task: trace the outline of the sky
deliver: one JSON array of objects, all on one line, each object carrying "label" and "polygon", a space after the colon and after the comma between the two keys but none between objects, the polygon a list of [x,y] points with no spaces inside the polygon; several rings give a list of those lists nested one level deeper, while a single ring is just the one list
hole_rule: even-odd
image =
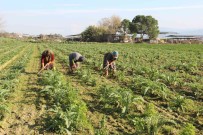
[{"label": "sky", "polygon": [[7,32],[13,32],[17,33],[34,35],[45,34],[60,34],[64,36],[78,34],[85,30],[88,26],[93,25],[98,25],[98,22],[103,18],[109,18],[114,15],[118,16],[122,19],[128,19],[131,21],[135,16],[140,15],[150,15],[158,21],[160,31],[179,32],[195,34],[203,34],[203,0],[0,0],[0,19],[3,24],[3,30]]}]

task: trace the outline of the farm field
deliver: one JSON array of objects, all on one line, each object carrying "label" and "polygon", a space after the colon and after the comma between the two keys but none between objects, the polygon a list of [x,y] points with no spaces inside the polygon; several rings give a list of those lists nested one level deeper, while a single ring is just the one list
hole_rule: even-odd
[{"label": "farm field", "polygon": [[[180,134],[185,135],[186,133],[199,135],[203,135],[203,45],[189,45],[185,44],[179,45],[130,44],[106,43],[33,43],[11,39],[0,38],[0,134],[15,134],[19,135],[24,134],[48,134],[97,135],[135,135],[178,135]],[[104,54],[116,50],[119,52],[119,57],[116,62],[117,68],[117,72],[106,77],[102,76],[102,66]],[[40,69],[40,61],[41,53],[46,49],[51,49],[55,55],[55,71],[46,71],[39,75],[37,73]],[[81,68],[73,74],[69,74],[68,63],[68,55],[72,52],[78,52],[86,57],[86,61],[81,64]]]}]

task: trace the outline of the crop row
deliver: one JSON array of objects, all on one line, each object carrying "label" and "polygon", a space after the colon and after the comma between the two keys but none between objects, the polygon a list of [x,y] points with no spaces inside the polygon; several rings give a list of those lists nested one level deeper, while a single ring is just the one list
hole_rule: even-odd
[{"label": "crop row", "polygon": [[[141,93],[141,95],[145,96],[146,94],[150,97],[154,95],[162,98],[166,101],[168,96],[171,98],[175,95],[170,91],[170,90],[164,83],[160,82],[154,82],[151,80],[146,79],[142,76],[136,76],[138,77],[133,76],[134,78],[130,79],[136,85],[128,85],[127,87],[132,89],[134,91],[136,87],[136,91],[138,91],[142,90]],[[86,58],[89,58],[85,64],[86,65],[85,67],[90,69],[84,69],[80,72],[78,74],[79,77],[84,83],[89,84],[93,86],[95,86],[97,81],[97,77],[92,77],[91,73],[95,71],[91,69],[93,69],[94,69],[95,61],[93,62],[89,62],[91,61],[90,53],[86,53],[87,50],[83,50],[84,55],[88,57]],[[170,102],[169,105],[172,110],[180,112],[181,111],[193,111],[194,108],[189,108],[192,106],[194,106],[194,102],[191,100],[178,95],[176,95],[173,101],[175,102]],[[71,46],[67,46],[70,48],[66,49],[58,46],[53,46],[54,50],[56,51],[57,55],[60,55],[61,62],[68,63],[65,54],[69,53],[74,50],[69,47]],[[125,78],[123,79],[120,78],[122,77],[117,77],[119,82],[120,82],[123,84],[124,84],[123,80],[125,80]],[[117,95],[115,94],[109,93],[106,95]],[[119,100],[117,98],[115,101],[119,102]],[[126,108],[127,107],[123,107],[119,106],[122,108]],[[110,104],[113,101],[109,101]],[[110,98],[104,98],[107,99],[112,99]],[[122,76],[125,77],[125,74]],[[97,57],[93,57],[94,59]],[[120,91],[124,91],[126,90],[122,90]],[[171,93],[169,94],[167,95],[167,93]],[[124,110],[126,109],[122,109],[120,110]],[[61,50],[62,54],[60,52]],[[161,91],[156,91],[159,90]],[[119,97],[121,96],[116,96]],[[118,103],[121,104],[123,103]]]},{"label": "crop row", "polygon": [[24,55],[19,56],[19,59],[12,62],[12,65],[9,66],[9,68],[1,70],[0,73],[1,73],[0,80],[0,102],[1,100],[0,107],[0,119],[2,120],[4,117],[6,113],[6,112],[10,112],[8,104],[9,104],[9,100],[11,93],[15,92],[16,84],[19,80],[18,81],[18,76],[23,72],[27,62],[30,58],[30,53],[32,53],[32,49],[27,49],[26,53],[22,54]]}]

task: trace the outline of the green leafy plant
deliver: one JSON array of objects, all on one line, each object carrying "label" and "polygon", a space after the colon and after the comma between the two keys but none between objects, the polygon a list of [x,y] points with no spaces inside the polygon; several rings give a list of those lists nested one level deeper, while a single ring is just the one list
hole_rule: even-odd
[{"label": "green leafy plant", "polygon": [[170,75],[164,75],[164,73],[161,77],[164,81],[166,85],[170,85],[168,86],[173,85],[174,85],[174,86],[178,84],[178,80],[176,76]]},{"label": "green leafy plant", "polygon": [[11,90],[4,89],[0,89],[0,102],[4,102],[8,96],[10,91]]},{"label": "green leafy plant", "polygon": [[162,131],[160,131],[163,126],[166,125],[168,125],[177,124],[172,120],[167,119],[160,115],[158,113],[154,108],[154,105],[152,104],[148,104],[145,111],[143,116],[145,117],[138,118],[140,117],[136,117],[132,120],[135,126],[136,132],[136,134],[142,134],[153,135],[157,135]]},{"label": "green leafy plant", "polygon": [[195,129],[196,129],[192,124],[188,123],[184,124],[186,125],[181,129],[180,135],[195,135]]},{"label": "green leafy plant", "polygon": [[197,116],[203,116],[203,107],[201,106],[202,107],[198,107],[197,112]]},{"label": "green leafy plant", "polygon": [[9,113],[10,111],[7,105],[5,104],[0,104],[0,119],[1,121],[4,117],[5,113]]},{"label": "green leafy plant", "polygon": [[122,72],[116,72],[116,74],[115,75],[117,80],[122,82],[123,81],[124,81],[126,77],[125,76],[125,72],[124,71]]},{"label": "green leafy plant", "polygon": [[78,91],[74,89],[73,88],[70,84],[65,81],[64,77],[61,73],[57,72],[50,71],[46,72],[45,72],[41,79],[42,80],[41,84],[44,84],[44,89],[40,92],[46,94],[49,98],[46,99],[49,100],[50,108],[46,116],[45,122],[45,126],[47,130],[56,132],[57,133],[66,133],[70,134],[70,131],[77,129],[81,129],[85,127],[91,128],[91,126],[88,121],[87,118],[86,114],[87,110],[86,104],[79,98],[78,97]]},{"label": "green leafy plant", "polygon": [[106,104],[111,104],[121,109],[121,113],[124,114],[128,113],[129,108],[133,105],[133,104],[138,103],[143,101],[143,98],[140,96],[134,96],[131,90],[129,89],[118,89],[104,85],[101,88],[100,86],[99,93],[100,97],[100,101],[102,101]]},{"label": "green leafy plant", "polygon": [[108,135],[109,133],[107,129],[106,128],[106,117],[105,114],[102,118],[102,119],[99,123],[99,129],[96,129],[95,131],[95,135]]},{"label": "green leafy plant", "polygon": [[144,113],[144,114],[145,117],[149,117],[155,115],[159,114],[158,113],[155,108],[154,104],[150,103],[149,102],[146,106]]},{"label": "green leafy plant", "polygon": [[51,114],[47,114],[46,118],[45,119],[45,123],[46,121],[45,126],[46,130],[51,131],[53,131],[57,133],[66,133],[70,134],[70,128],[69,130],[71,124],[73,121],[70,116],[66,112],[62,111],[59,107],[55,107],[57,108],[51,109],[48,111],[52,113]]},{"label": "green leafy plant", "polygon": [[61,74],[57,71],[47,70],[49,71],[47,71],[42,74],[42,79],[38,82],[43,85],[48,85],[56,87],[59,87],[64,84],[64,80]]},{"label": "green leafy plant", "polygon": [[184,98],[183,96],[180,96],[176,97],[172,100],[171,101],[169,104],[169,105],[172,110],[177,110],[175,111],[182,112],[191,111],[196,109],[196,107],[193,100]]},{"label": "green leafy plant", "polygon": [[162,83],[156,82],[143,78],[139,76],[133,78],[131,88],[137,90],[135,91],[139,90],[144,97],[146,95],[153,96],[151,95],[155,96],[163,98],[161,99],[166,99],[167,101],[167,99],[171,94],[170,90],[166,87],[166,85]]},{"label": "green leafy plant", "polygon": [[190,88],[191,86],[191,89],[197,99],[199,99],[202,95],[203,97],[203,85],[202,85],[198,83],[191,83],[193,84],[188,84]]},{"label": "green leafy plant", "polygon": [[143,98],[140,96],[134,96],[132,92],[130,90],[126,89],[119,89],[117,95],[118,93],[117,98],[117,100],[119,104],[119,105],[121,108],[123,114],[129,113],[128,112],[131,105],[132,107],[132,105],[143,101]]},{"label": "green leafy plant", "polygon": [[115,89],[112,87],[105,85],[103,85],[99,88],[98,93],[100,99],[99,100],[105,103],[110,103],[110,104],[114,102],[115,101],[117,100],[114,100],[114,96],[115,95],[111,94],[115,92]]}]

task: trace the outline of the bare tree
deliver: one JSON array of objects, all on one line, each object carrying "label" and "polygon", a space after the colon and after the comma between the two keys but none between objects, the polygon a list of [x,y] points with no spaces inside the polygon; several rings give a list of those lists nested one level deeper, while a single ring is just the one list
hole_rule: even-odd
[{"label": "bare tree", "polygon": [[112,15],[114,16],[112,16],[109,18],[104,18],[99,21],[99,27],[103,28],[106,32],[108,34],[114,34],[118,31],[120,26],[121,26],[121,18],[118,16]]}]

